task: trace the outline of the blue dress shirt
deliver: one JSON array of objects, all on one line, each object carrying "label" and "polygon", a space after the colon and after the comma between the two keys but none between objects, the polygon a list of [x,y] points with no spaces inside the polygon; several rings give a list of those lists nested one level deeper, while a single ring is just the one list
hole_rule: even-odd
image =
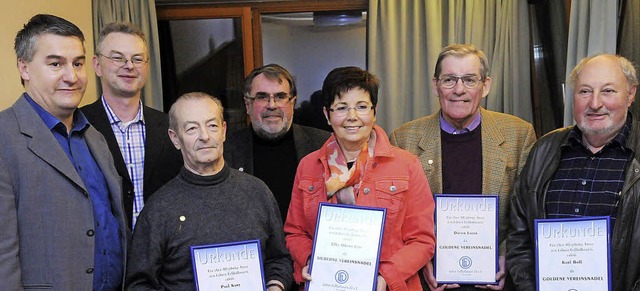
[{"label": "blue dress shirt", "polygon": [[50,130],[64,151],[83,181],[88,192],[93,208],[95,230],[88,230],[87,235],[95,237],[93,280],[93,290],[116,290],[122,281],[123,275],[123,251],[120,244],[119,223],[113,214],[109,197],[109,190],[104,175],[92,155],[85,141],[84,132],[90,126],[84,115],[78,110],[74,112],[72,129],[67,134],[67,128],[63,123],[35,102],[29,95],[25,94],[26,98]]}]

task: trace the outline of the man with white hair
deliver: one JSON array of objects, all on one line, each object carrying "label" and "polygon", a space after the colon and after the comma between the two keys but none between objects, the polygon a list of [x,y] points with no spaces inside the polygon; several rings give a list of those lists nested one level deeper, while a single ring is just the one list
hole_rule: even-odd
[{"label": "man with white hair", "polygon": [[624,57],[607,54],[602,54],[583,59],[573,70],[568,83],[573,84],[574,114],[576,125],[559,129],[545,135],[534,145],[520,176],[516,181],[511,198],[510,211],[511,225],[507,240],[507,265],[517,290],[536,290],[536,270],[534,228],[534,219],[574,218],[598,216],[610,216],[611,276],[613,290],[637,290],[640,283],[640,249],[632,244],[640,239],[639,219],[640,215],[640,129],[637,118],[628,111],[634,99],[638,83],[634,66]]}]

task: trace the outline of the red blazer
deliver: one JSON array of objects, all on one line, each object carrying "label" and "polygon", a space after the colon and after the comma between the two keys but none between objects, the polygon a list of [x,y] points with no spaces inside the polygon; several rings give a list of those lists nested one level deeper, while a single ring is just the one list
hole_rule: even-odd
[{"label": "red blazer", "polygon": [[[377,138],[373,156],[368,160],[359,193],[356,198],[356,205],[387,208],[387,212],[380,258],[379,273],[387,282],[389,290],[422,290],[417,273],[433,257],[435,244],[434,227],[434,201],[425,174],[417,157],[404,150],[391,145],[387,136],[380,127],[374,126]],[[330,175],[325,153],[327,143],[323,147],[302,159],[298,167],[292,192],[292,197],[284,228],[287,246],[294,260],[294,276],[297,282],[302,282],[301,272],[311,254],[320,202],[328,202],[323,175]]]}]

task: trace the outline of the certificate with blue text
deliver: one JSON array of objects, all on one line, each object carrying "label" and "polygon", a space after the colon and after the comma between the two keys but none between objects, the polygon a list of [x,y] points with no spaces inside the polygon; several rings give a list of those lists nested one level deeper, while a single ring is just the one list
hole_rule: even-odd
[{"label": "certificate with blue text", "polygon": [[238,242],[198,246],[191,246],[192,261],[196,286],[197,290],[265,290],[263,267],[261,249],[259,240],[251,240]]},{"label": "certificate with blue text", "polygon": [[497,283],[495,278],[499,268],[498,263],[499,250],[498,243],[498,214],[499,204],[497,195],[437,194],[435,198],[435,220],[436,248],[434,256],[434,275],[438,283],[476,284],[480,285],[493,284]]},{"label": "certificate with blue text", "polygon": [[610,240],[610,216],[590,217],[564,219],[538,219],[534,220],[535,228],[535,244],[537,290],[611,290]]},{"label": "certificate with blue text", "polygon": [[339,204],[320,203],[309,270],[312,280],[306,284],[307,290],[375,290],[377,282],[379,258],[383,235],[386,209]]}]

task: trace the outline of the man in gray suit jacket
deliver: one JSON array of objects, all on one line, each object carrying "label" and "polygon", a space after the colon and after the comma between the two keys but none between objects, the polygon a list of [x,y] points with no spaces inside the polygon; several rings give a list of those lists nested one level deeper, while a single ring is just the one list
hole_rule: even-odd
[{"label": "man in gray suit jacket", "polygon": [[321,147],[331,134],[323,130],[292,124],[297,91],[292,75],[284,68],[276,64],[270,64],[254,69],[245,80],[243,93],[247,112],[251,120],[251,128],[230,134],[225,143],[224,159],[229,166],[253,175],[264,181],[273,193],[278,203],[282,217],[285,222],[291,196],[293,182],[298,163],[303,157]]},{"label": "man in gray suit jacket", "polygon": [[40,14],[33,17],[16,36],[15,47],[19,72],[26,92],[9,108],[0,113],[0,225],[0,276],[3,290],[43,289],[62,290],[115,290],[122,286],[128,233],[125,225],[121,194],[121,180],[116,171],[105,140],[88,122],[82,113],[77,109],[86,88],[84,36],[77,26],[64,19],[51,15]]}]

